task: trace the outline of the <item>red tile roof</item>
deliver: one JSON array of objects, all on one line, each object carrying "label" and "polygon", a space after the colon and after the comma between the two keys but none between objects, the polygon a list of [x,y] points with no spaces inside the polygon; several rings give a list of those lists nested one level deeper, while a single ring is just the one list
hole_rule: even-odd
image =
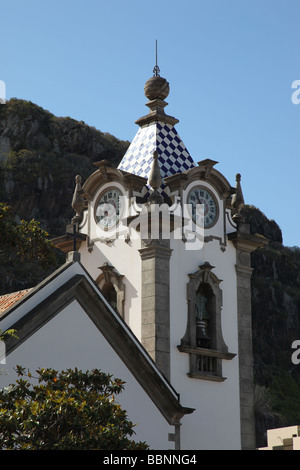
[{"label": "red tile roof", "polygon": [[31,290],[32,289],[26,289],[20,291],[0,296],[0,315],[6,310],[19,300]]}]

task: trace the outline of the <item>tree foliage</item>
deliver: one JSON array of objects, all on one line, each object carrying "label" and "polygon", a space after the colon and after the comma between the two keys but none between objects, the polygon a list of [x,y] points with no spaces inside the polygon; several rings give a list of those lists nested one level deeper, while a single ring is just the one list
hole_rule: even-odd
[{"label": "tree foliage", "polygon": [[48,233],[41,228],[39,222],[33,220],[29,221],[21,220],[19,224],[13,217],[10,205],[0,203],[0,261],[5,262],[9,260],[12,260],[18,257],[22,260],[28,259],[31,260],[38,260],[45,264],[55,264],[56,260],[55,252],[51,242],[47,239]]},{"label": "tree foliage", "polygon": [[115,398],[124,389],[124,382],[96,369],[84,372],[70,369],[61,372],[51,369],[37,369],[35,378],[30,372],[26,372],[24,368],[17,366],[17,372],[19,377],[14,384],[0,390],[0,449],[5,450],[121,450],[135,449],[140,450],[147,449],[147,445],[141,441],[137,443],[129,438],[134,434],[133,425],[127,418],[126,411],[121,408]]}]

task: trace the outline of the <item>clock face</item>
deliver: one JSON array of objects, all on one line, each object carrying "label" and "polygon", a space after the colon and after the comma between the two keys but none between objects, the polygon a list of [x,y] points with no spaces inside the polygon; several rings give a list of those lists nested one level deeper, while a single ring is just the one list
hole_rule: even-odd
[{"label": "clock face", "polygon": [[101,194],[95,209],[95,218],[98,225],[102,228],[106,230],[112,228],[118,224],[121,215],[123,210],[122,195],[121,191],[116,188],[110,188]]},{"label": "clock face", "polygon": [[[192,218],[193,222],[198,224],[205,228],[208,228],[212,226],[216,223],[218,216],[218,206],[216,201],[213,195],[210,191],[203,187],[199,186],[195,187],[189,192],[187,200]],[[198,206],[201,204],[202,206]]]}]

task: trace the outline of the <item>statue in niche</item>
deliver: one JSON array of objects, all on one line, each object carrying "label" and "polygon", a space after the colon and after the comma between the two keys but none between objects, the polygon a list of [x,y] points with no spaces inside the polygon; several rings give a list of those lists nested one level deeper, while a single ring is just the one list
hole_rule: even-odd
[{"label": "statue in niche", "polygon": [[196,295],[195,309],[196,317],[196,341],[197,347],[209,348],[210,339],[208,334],[209,320],[210,316],[207,310],[207,305],[208,299],[205,294],[204,289],[200,287]]},{"label": "statue in niche", "polygon": [[107,284],[102,290],[104,296],[108,301],[113,308],[117,311],[118,311],[117,306],[117,293],[113,285],[111,284]]}]

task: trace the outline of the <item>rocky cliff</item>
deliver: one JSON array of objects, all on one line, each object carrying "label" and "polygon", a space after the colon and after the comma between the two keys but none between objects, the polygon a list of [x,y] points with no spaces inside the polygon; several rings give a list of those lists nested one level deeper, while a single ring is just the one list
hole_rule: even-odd
[{"label": "rocky cliff", "polygon": [[[104,158],[117,165],[129,144],[70,118],[58,118],[32,103],[13,99],[0,106],[0,202],[6,202],[10,204],[16,217],[29,220],[33,218],[41,222],[41,226],[47,230],[51,237],[63,235],[66,225],[74,214],[71,204],[76,174],[80,174],[84,181],[95,169],[93,163]],[[247,205],[243,211],[246,222],[250,224],[251,232],[263,235],[269,240],[269,245],[253,253],[252,302],[254,363],[256,387],[257,438],[259,447],[265,445],[265,433],[267,428],[283,425],[300,424],[300,385],[299,366],[292,363],[292,341],[300,339],[300,247],[287,248],[282,243],[282,233],[276,222],[267,218],[259,209]],[[0,269],[0,293],[31,287],[44,277],[46,273],[40,266],[27,266],[21,263]]]},{"label": "rocky cliff", "polygon": [[259,249],[252,254],[253,273],[252,278],[252,311],[254,368],[257,396],[256,417],[258,446],[266,446],[266,429],[277,427],[294,425],[300,423],[300,365],[294,364],[292,360],[293,351],[292,346],[293,342],[300,339],[300,247],[285,247],[282,243],[282,233],[276,222],[267,218],[264,214],[255,207],[245,206],[243,213],[245,219],[250,225],[252,233],[260,233],[270,241],[267,247]]},{"label": "rocky cliff", "polygon": [[68,117],[58,117],[30,102],[16,99],[12,99],[0,107],[0,201],[9,203],[17,217],[28,219],[35,218],[53,237],[62,233],[68,220],[74,215],[70,203],[73,194],[76,174],[80,174],[83,180],[95,170],[93,163],[103,159],[111,160],[115,165],[121,159],[130,142],[121,141],[107,133],[103,133],[81,122],[76,121]]}]

